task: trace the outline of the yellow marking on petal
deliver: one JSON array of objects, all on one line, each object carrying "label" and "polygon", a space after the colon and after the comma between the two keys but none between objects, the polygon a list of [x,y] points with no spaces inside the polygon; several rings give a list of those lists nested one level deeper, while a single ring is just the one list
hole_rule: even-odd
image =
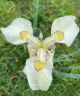
[{"label": "yellow marking on petal", "polygon": [[23,40],[25,36],[25,35],[29,33],[26,31],[22,31],[21,33],[20,31],[20,35]]},{"label": "yellow marking on petal", "polygon": [[34,66],[37,71],[41,70],[44,66],[45,63],[43,62],[38,61],[40,60],[35,60],[35,62]]},{"label": "yellow marking on petal", "polygon": [[64,37],[64,33],[60,31],[57,31],[53,34],[56,34],[58,37],[58,41],[61,41]]}]

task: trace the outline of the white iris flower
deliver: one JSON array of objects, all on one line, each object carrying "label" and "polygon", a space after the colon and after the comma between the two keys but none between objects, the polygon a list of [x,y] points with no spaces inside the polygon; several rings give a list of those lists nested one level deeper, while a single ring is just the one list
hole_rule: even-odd
[{"label": "white iris flower", "polygon": [[52,74],[53,62],[53,58],[55,49],[55,45],[54,44],[58,42],[60,43],[64,43],[69,47],[72,43],[77,35],[79,31],[79,28],[75,22],[75,16],[69,15],[71,16],[67,16],[61,17],[59,18],[54,20],[51,27],[51,36],[46,38],[47,39],[42,40],[43,36],[40,32],[39,39],[33,36],[33,30],[31,26],[31,22],[25,19],[21,18],[20,18],[13,20],[13,22],[6,28],[1,28],[2,33],[4,34],[8,42],[9,42],[16,45],[27,42],[30,43],[26,46],[28,46],[28,50],[29,52],[30,58],[26,60],[26,65],[23,71],[27,76],[28,81],[30,86],[32,90],[39,90],[46,91],[48,90],[50,85],[51,85],[52,79]]}]

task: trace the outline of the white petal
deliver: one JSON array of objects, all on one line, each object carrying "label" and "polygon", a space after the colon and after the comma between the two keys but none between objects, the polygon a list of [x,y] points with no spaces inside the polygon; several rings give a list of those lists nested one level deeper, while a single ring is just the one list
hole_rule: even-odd
[{"label": "white petal", "polygon": [[26,62],[26,70],[24,69],[25,74],[26,73],[28,80],[30,86],[32,90],[38,90],[47,91],[48,90],[50,85],[51,85],[52,79],[52,69],[50,64],[46,61],[45,64],[44,68],[39,71],[36,71],[35,66],[34,68],[34,64],[35,58],[33,57],[34,58],[27,59]]},{"label": "white petal", "polygon": [[30,21],[23,18],[16,18],[18,19],[14,19],[12,23],[7,27],[5,28],[1,28],[2,33],[4,34],[8,42],[9,42],[16,45],[23,43],[25,43],[25,41],[21,39],[23,38],[20,37],[20,32],[23,31],[27,31],[31,34],[33,34],[33,31],[31,26],[31,22]]},{"label": "white petal", "polygon": [[11,24],[12,27],[14,27],[15,31],[19,32],[23,31],[27,31],[32,34],[33,34],[33,30],[31,25],[32,25],[30,21],[23,18],[17,18],[16,20],[15,18]]},{"label": "white petal", "polygon": [[33,57],[32,54],[35,50],[36,51],[34,47],[29,44],[27,44],[29,54],[30,58]]},{"label": "white petal", "polygon": [[11,26],[6,28],[1,28],[2,33],[4,34],[7,41],[13,44],[17,45],[25,42],[21,39],[23,38],[20,38],[20,34],[12,29]]},{"label": "white petal", "polygon": [[26,71],[26,65],[23,70],[23,74],[24,72],[27,76]]},{"label": "white petal", "polygon": [[73,21],[74,23],[75,18],[76,17],[71,15],[69,16],[59,17],[59,18],[54,20],[51,27],[51,34],[52,34],[57,31],[59,30],[65,32],[66,32],[66,29],[67,31],[69,27],[70,29],[70,23],[72,26]]},{"label": "white petal", "polygon": [[50,64],[52,68],[54,67],[53,64],[53,58],[54,54],[50,52],[50,58],[48,60],[49,65]]},{"label": "white petal", "polygon": [[69,47],[72,43],[76,37],[79,31],[79,27],[74,23],[71,27],[72,28],[67,31],[66,32],[64,35],[65,36],[62,41],[58,41],[61,43],[64,43]]},{"label": "white petal", "polygon": [[31,58],[26,60],[26,71],[24,68],[24,73],[26,73],[29,84],[32,90],[39,90],[39,88],[37,78],[37,73],[34,67],[34,65],[35,57]]},{"label": "white petal", "polygon": [[52,82],[52,70],[51,65],[47,62],[45,62],[45,67],[41,70],[38,72],[38,81],[40,90],[45,91],[47,91],[49,88]]},{"label": "white petal", "polygon": [[45,64],[45,68],[46,68],[48,72],[50,72],[51,75],[52,73],[52,69],[53,67],[52,66],[53,62],[48,59],[49,60],[46,60]]},{"label": "white petal", "polygon": [[64,38],[60,41],[58,42],[63,43],[64,43],[68,46],[70,46],[74,40],[77,35],[79,31],[79,28],[75,22],[75,16],[69,15],[71,16],[67,16],[61,17],[59,18],[54,20],[52,24],[51,30],[51,34],[54,34],[54,32],[58,31],[58,30],[62,32],[64,32]]}]

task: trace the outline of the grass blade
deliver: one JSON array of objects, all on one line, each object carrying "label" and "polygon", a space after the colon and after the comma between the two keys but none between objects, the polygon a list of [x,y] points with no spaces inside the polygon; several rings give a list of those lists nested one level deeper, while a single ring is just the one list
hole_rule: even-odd
[{"label": "grass blade", "polygon": [[33,15],[33,29],[34,31],[33,30],[34,34],[35,34],[37,26],[38,14],[38,6],[39,0],[33,0],[34,4],[34,8]]}]

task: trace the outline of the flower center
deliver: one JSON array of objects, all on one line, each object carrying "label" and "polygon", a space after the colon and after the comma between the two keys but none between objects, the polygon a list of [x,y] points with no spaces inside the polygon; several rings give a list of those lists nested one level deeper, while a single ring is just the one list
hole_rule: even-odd
[{"label": "flower center", "polygon": [[35,62],[34,66],[37,71],[41,70],[44,66],[45,63],[43,62],[38,61],[40,60],[35,60]]},{"label": "flower center", "polygon": [[25,35],[29,33],[26,31],[22,31],[20,32],[20,36],[23,40],[25,36]]},{"label": "flower center", "polygon": [[60,31],[57,31],[53,33],[56,34],[58,37],[58,41],[61,41],[64,37],[64,33]]},{"label": "flower center", "polygon": [[42,44],[40,44],[39,48],[44,48],[44,45]]}]

